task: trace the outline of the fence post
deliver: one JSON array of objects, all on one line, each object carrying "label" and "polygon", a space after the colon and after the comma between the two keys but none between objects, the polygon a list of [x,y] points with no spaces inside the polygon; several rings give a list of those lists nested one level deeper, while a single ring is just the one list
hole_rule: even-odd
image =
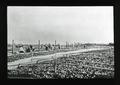
[{"label": "fence post", "polygon": [[54,67],[54,71],[56,74],[56,57],[55,59],[56,55],[56,53],[54,57],[53,55],[52,58],[54,62],[53,67]]}]

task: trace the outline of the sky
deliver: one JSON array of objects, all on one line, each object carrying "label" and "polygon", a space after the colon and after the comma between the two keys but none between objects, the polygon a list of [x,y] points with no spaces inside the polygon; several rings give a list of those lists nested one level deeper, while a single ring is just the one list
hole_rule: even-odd
[{"label": "sky", "polygon": [[113,18],[113,6],[60,6],[33,6],[8,6],[7,9],[7,27],[8,43],[12,43],[12,39],[13,40],[17,43],[38,43],[38,41],[39,39],[41,43],[54,43],[55,39],[57,43],[65,43],[66,41],[70,43],[76,42],[85,43],[105,43],[114,42],[114,37]]}]

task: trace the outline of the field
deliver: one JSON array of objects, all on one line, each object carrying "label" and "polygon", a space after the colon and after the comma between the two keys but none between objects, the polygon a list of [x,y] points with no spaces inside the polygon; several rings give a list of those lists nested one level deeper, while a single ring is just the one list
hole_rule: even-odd
[{"label": "field", "polygon": [[[21,59],[32,57],[32,53],[23,53],[19,54],[16,54],[8,56],[8,62],[10,62]],[[60,52],[64,52],[71,51],[71,49],[63,49],[59,50],[47,51],[33,52],[33,56],[37,56],[40,55],[38,56],[43,55],[48,55]]]},{"label": "field", "polygon": [[[47,55],[48,55],[60,52],[65,52],[72,51],[80,49],[84,49],[83,46],[77,47],[78,48],[73,47],[65,48],[65,45],[64,48],[54,50],[50,50],[46,51],[47,50],[42,49],[39,51],[35,51],[33,52],[33,56]],[[8,56],[7,60],[8,62],[12,62],[16,60],[27,58],[32,57],[32,53],[31,52],[29,53],[23,53],[13,54],[11,53],[12,47],[9,46],[8,49],[9,47],[8,52]],[[92,47],[93,49],[93,46],[91,45],[86,47],[87,48],[91,48]],[[35,46],[34,45],[34,47],[35,47]],[[37,47],[36,48],[37,50]]]},{"label": "field", "polygon": [[83,52],[79,54],[73,55],[65,56],[52,60],[50,60],[42,62],[38,62],[34,64],[30,64],[25,66],[21,66],[14,70],[8,70],[8,78],[15,79],[13,78],[24,79],[42,79],[46,78],[48,79],[69,78],[78,78],[83,79],[100,78],[114,78],[114,48],[109,48],[111,49],[103,50],[99,50],[87,52]]}]

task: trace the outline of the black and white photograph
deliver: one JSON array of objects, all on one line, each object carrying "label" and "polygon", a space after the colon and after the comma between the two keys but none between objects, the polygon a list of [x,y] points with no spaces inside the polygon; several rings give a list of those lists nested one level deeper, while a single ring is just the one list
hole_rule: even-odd
[{"label": "black and white photograph", "polygon": [[109,79],[114,78],[115,71],[114,64],[114,15],[113,11],[114,7],[112,6],[7,6],[7,74],[8,79]]}]

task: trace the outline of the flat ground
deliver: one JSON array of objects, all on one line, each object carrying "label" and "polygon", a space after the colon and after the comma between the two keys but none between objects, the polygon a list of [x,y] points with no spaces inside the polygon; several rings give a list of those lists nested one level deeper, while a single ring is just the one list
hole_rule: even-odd
[{"label": "flat ground", "polygon": [[16,69],[8,70],[8,78],[22,78],[33,79],[50,78],[54,79],[55,78],[86,78],[84,79],[93,78],[114,78],[114,48],[110,48],[108,49],[94,50],[82,52],[80,53],[76,53],[69,55],[64,55],[53,60],[41,61],[36,63],[23,65]]}]

